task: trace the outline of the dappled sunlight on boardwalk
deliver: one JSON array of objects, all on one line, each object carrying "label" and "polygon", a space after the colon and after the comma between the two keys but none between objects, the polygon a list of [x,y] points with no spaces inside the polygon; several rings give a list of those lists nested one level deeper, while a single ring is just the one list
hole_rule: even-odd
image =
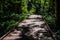
[{"label": "dappled sunlight on boardwalk", "polygon": [[4,38],[1,40],[54,40],[53,35],[48,28],[44,20],[43,21],[43,17],[40,15],[33,15],[29,16],[27,19],[23,20],[20,24],[19,22],[19,25],[14,29],[15,30],[10,33]]}]

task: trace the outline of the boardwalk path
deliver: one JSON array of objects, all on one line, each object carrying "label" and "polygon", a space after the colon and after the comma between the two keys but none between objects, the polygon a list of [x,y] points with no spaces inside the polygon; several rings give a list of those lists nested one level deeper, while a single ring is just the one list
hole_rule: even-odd
[{"label": "boardwalk path", "polygon": [[1,40],[54,40],[54,39],[50,31],[47,26],[47,25],[43,19],[43,17],[39,15],[33,15],[29,16],[27,19],[23,20],[20,24],[19,22],[19,25],[14,29],[15,30],[10,33],[4,38]]}]

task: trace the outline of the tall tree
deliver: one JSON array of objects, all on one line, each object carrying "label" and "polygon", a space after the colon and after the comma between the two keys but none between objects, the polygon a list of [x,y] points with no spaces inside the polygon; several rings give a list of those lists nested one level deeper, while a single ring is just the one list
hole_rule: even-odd
[{"label": "tall tree", "polygon": [[56,16],[57,18],[56,17],[57,21],[56,19],[57,26],[60,26],[60,1],[59,0],[55,0],[56,4],[55,2],[56,6]]}]

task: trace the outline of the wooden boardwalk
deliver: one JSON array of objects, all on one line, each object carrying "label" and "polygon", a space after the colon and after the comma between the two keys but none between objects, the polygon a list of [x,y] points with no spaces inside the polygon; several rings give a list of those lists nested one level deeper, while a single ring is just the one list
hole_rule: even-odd
[{"label": "wooden boardwalk", "polygon": [[44,18],[40,15],[31,15],[26,19],[24,20],[20,23],[19,24],[14,30],[15,31],[13,31],[7,35],[7,36],[2,39],[3,40],[55,40],[55,38],[54,38],[52,33],[49,27],[44,20]]}]

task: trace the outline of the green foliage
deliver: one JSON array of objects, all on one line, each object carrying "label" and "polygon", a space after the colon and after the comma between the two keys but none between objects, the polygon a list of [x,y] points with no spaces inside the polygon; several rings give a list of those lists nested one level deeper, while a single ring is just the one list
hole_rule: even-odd
[{"label": "green foliage", "polygon": [[45,17],[45,19],[48,23],[48,24],[56,26],[55,25],[55,17],[49,15]]},{"label": "green foliage", "polygon": [[0,36],[1,36],[11,29],[12,28],[18,24],[18,23],[24,19],[26,19],[29,15],[33,14],[37,14],[45,16],[45,20],[47,21],[49,25],[55,25],[55,15],[54,8],[54,4],[53,0],[6,0],[2,1],[2,0],[0,2]]},{"label": "green foliage", "polygon": [[7,32],[8,31],[15,26],[21,21],[24,19],[28,18],[27,17],[35,12],[35,9],[32,7],[30,7],[30,10],[27,9],[29,5],[28,4],[29,1],[27,0],[6,0],[2,1],[2,0],[0,2],[0,36],[1,36]]}]

